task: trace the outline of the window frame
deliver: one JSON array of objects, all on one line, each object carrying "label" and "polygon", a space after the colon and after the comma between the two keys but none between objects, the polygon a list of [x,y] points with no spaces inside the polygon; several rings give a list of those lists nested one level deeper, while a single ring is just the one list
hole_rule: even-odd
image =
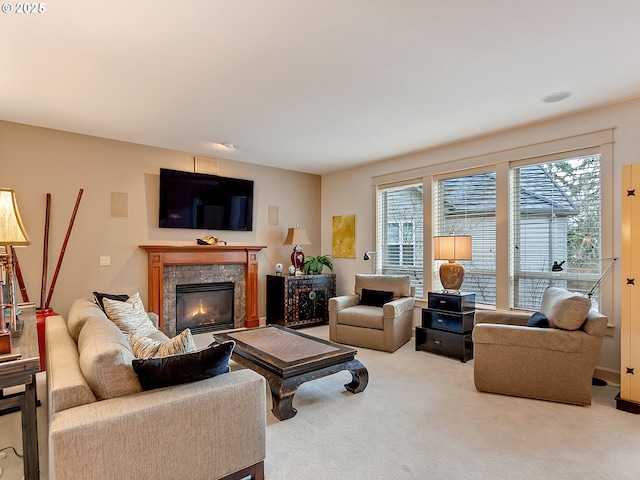
[{"label": "window frame", "polygon": [[[482,168],[493,169],[496,173],[496,251],[508,251],[510,243],[509,221],[510,209],[509,200],[510,196],[508,180],[511,166],[521,162],[531,162],[540,157],[557,155],[567,158],[582,150],[597,148],[600,154],[601,170],[601,254],[603,258],[613,257],[614,194],[613,189],[613,153],[614,129],[610,128],[548,140],[517,145],[519,136],[508,137],[501,142],[501,149],[492,151],[485,148],[488,143],[482,140],[468,142],[463,149],[458,145],[416,155],[411,159],[414,164],[422,162],[423,166],[372,176],[374,218],[372,235],[376,240],[377,208],[376,197],[378,188],[384,185],[408,183],[423,180],[424,205],[423,212],[425,219],[433,219],[431,186],[433,177],[441,175],[461,175]],[[496,259],[496,304],[495,309],[510,310],[509,260],[508,255],[499,255]],[[601,284],[602,302],[600,310],[610,319],[609,327],[613,326],[615,267],[604,278]],[[433,250],[432,242],[425,241],[423,245],[424,295],[432,290]],[[432,238],[431,220],[423,222],[423,239]],[[462,150],[467,155],[458,155]]]}]

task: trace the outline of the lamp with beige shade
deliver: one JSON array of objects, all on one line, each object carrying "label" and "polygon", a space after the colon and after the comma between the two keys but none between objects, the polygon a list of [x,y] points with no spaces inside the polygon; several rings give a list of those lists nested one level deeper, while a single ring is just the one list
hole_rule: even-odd
[{"label": "lamp with beige shade", "polygon": [[[11,247],[16,246],[28,246],[30,242],[19,213],[15,193],[12,189],[0,188],[0,246],[4,248],[4,252],[0,253],[0,354],[11,353],[11,332],[7,327],[7,319],[6,310],[10,310],[9,319],[11,330],[15,331],[16,327],[15,294],[13,257]],[[8,299],[4,296],[5,284],[8,288]]]},{"label": "lamp with beige shade", "polygon": [[457,260],[472,260],[472,237],[467,235],[457,236],[452,234],[447,236],[434,236],[434,260],[447,260],[448,262],[441,264],[439,271],[440,279],[443,287],[447,292],[458,293],[463,282],[465,273],[464,268]]}]

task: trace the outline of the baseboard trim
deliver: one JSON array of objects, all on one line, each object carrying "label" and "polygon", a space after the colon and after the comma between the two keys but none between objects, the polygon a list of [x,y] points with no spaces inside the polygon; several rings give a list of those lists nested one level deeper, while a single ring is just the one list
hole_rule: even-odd
[{"label": "baseboard trim", "polygon": [[604,380],[608,383],[619,385],[620,383],[620,372],[613,371],[606,369],[596,367],[593,376],[599,379]]}]

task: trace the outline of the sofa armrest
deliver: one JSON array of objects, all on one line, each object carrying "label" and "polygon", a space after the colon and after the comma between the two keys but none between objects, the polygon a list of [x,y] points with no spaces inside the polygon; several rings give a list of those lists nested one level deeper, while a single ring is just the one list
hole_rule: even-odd
[{"label": "sofa armrest", "polygon": [[71,408],[54,414],[49,420],[49,479],[54,480],[77,480],[91,478],[153,478],[157,480],[219,478],[262,461],[265,456],[266,412],[266,384],[264,378],[251,370],[240,370],[202,381],[128,395]]},{"label": "sofa armrest", "polygon": [[395,318],[413,309],[415,304],[415,299],[412,297],[401,297],[401,298],[394,300],[383,305],[383,316],[386,318]]},{"label": "sofa armrest", "polygon": [[487,323],[492,324],[515,325],[525,326],[531,315],[530,313],[524,312],[493,310],[476,310],[474,317],[474,324]]},{"label": "sofa armrest", "polygon": [[335,297],[329,298],[329,312],[337,312],[344,309],[358,304],[360,300],[359,295],[355,294],[351,294]]}]

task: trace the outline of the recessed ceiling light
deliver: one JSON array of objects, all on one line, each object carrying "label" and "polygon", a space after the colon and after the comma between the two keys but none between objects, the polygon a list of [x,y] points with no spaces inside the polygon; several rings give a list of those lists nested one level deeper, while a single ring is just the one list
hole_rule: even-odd
[{"label": "recessed ceiling light", "polygon": [[542,102],[547,103],[554,103],[559,102],[566,99],[571,96],[571,92],[567,91],[559,91],[561,92],[557,92],[547,95],[542,98]]},{"label": "recessed ceiling light", "polygon": [[226,148],[230,149],[234,149],[236,148],[236,144],[227,142],[221,142],[218,144]]}]

